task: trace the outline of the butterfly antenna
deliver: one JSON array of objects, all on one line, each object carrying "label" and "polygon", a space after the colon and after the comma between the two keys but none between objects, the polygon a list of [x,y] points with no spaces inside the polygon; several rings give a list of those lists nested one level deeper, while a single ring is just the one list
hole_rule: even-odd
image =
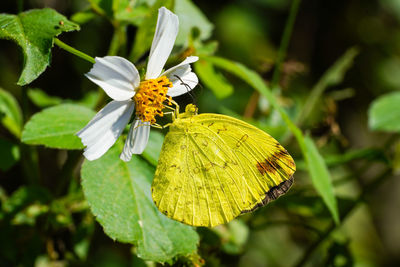
[{"label": "butterfly antenna", "polygon": [[193,101],[196,106],[197,106],[197,102],[195,97],[192,93],[191,90],[192,92],[192,88],[179,77],[180,76],[174,75],[179,81],[180,79],[181,85],[184,85],[186,87],[187,91],[188,95],[189,94]]}]

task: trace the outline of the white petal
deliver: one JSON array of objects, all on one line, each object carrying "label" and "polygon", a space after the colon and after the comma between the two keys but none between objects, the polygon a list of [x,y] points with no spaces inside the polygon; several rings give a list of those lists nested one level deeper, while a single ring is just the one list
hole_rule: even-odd
[{"label": "white petal", "polygon": [[108,56],[101,58],[97,57],[95,58],[96,62],[91,70],[86,75],[91,81],[95,83],[99,86],[105,91],[107,95],[113,99],[118,101],[122,101],[127,100],[134,96],[135,92],[135,88],[139,86],[140,82],[140,77],[138,71],[134,65],[129,61],[121,57],[113,56]]},{"label": "white petal", "polygon": [[130,128],[124,147],[122,152],[120,158],[125,161],[130,161],[133,154],[141,154],[144,150],[148,142],[150,130],[150,122],[143,122],[138,119],[135,119]]},{"label": "white petal", "polygon": [[[173,83],[173,87],[168,90],[167,95],[174,97],[187,93],[195,88],[198,83],[198,78],[196,74],[192,72],[189,64],[183,64],[186,60],[190,61],[188,57],[185,61],[178,65],[165,72],[168,79]],[[189,57],[192,58],[198,58],[196,57]]]},{"label": "white petal", "polygon": [[[196,62],[199,58],[196,56],[189,56],[183,61],[177,65],[173,67],[170,68],[160,75],[161,76],[171,76],[171,73],[176,72],[174,71],[178,68],[182,68],[185,69],[189,68],[189,72],[191,69],[189,64]],[[186,66],[187,65],[189,66]]]},{"label": "white petal", "polygon": [[77,137],[81,138],[82,143],[86,146],[84,156],[89,160],[94,160],[100,157],[113,145],[120,135],[129,121],[130,118],[134,110],[134,102],[130,100],[126,101],[112,101],[106,105],[103,109],[99,111],[96,115],[82,130],[77,133]]},{"label": "white petal", "polygon": [[150,52],[149,59],[147,67],[146,76],[146,80],[158,78],[172,50],[178,31],[179,25],[179,21],[177,16],[170,11],[164,7],[160,7],[159,11],[156,29]]}]

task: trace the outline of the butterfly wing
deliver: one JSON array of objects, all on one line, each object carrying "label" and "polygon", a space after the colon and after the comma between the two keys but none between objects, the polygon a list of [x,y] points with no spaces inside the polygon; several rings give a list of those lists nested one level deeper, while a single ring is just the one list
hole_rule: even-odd
[{"label": "butterfly wing", "polygon": [[228,222],[242,213],[249,212],[269,202],[287,191],[292,183],[292,176],[295,170],[295,165],[293,159],[277,141],[264,132],[246,123],[227,116],[215,114],[202,114],[188,118],[176,120],[171,127],[170,132],[166,135],[152,187],[152,194],[154,202],[161,212],[174,219],[195,226],[213,226]]}]

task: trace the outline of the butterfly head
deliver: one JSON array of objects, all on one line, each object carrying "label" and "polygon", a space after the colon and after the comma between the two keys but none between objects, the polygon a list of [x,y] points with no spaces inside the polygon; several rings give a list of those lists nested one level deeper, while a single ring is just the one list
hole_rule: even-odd
[{"label": "butterfly head", "polygon": [[185,109],[185,111],[184,113],[180,113],[178,116],[178,118],[186,118],[191,117],[198,114],[198,109],[196,105],[192,104],[188,104]]},{"label": "butterfly head", "polygon": [[188,104],[185,109],[185,114],[186,112],[187,116],[193,116],[198,114],[198,109],[196,105],[192,104]]}]

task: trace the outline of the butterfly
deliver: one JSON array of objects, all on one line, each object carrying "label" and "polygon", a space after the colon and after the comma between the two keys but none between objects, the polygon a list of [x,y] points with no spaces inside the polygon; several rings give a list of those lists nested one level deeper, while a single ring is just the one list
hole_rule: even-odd
[{"label": "butterfly", "polygon": [[177,115],[169,126],[169,131],[165,137],[152,186],[152,197],[155,204],[162,213],[173,219],[189,225],[211,227],[228,222],[242,214],[251,212],[273,200],[288,191],[293,182],[293,175],[296,169],[295,162],[285,149],[272,137],[256,127],[237,119],[225,115],[213,114],[197,114],[197,107],[192,104],[188,104],[184,113]]}]

